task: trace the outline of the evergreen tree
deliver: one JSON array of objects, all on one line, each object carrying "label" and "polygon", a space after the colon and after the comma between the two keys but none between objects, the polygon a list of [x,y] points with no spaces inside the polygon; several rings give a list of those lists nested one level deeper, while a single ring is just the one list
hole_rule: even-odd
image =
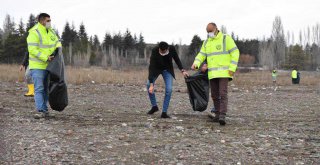
[{"label": "evergreen tree", "polygon": [[194,36],[189,47],[189,51],[188,55],[192,57],[195,57],[198,53],[200,50],[202,45],[202,41],[200,37],[198,35],[194,35]]},{"label": "evergreen tree", "polygon": [[122,36],[120,32],[119,33],[114,35],[112,41],[113,46],[118,49],[122,49],[123,48],[122,44],[123,46],[122,40]]},{"label": "evergreen tree", "polygon": [[140,33],[139,38],[137,45],[137,49],[139,52],[140,57],[144,57],[144,50],[146,46],[146,43],[144,42],[144,38],[142,34],[143,33]]},{"label": "evergreen tree", "polygon": [[36,17],[32,14],[30,14],[28,22],[26,26],[26,30],[28,33],[29,29],[31,29],[37,22]]},{"label": "evergreen tree", "polygon": [[296,46],[292,46],[291,50],[292,50],[289,55],[289,63],[291,68],[294,67],[298,67],[299,69],[303,69],[303,67],[306,60],[307,62],[307,57],[305,53],[302,48],[302,46],[298,45],[294,45]]},{"label": "evergreen tree", "polygon": [[107,49],[109,49],[109,48],[112,44],[112,40],[113,40],[111,35],[109,35],[111,34],[107,32],[105,35],[103,42],[103,46]]},{"label": "evergreen tree", "polygon": [[[3,32],[1,28],[0,29],[0,60],[3,55],[3,50],[4,52],[3,47]],[[2,62],[1,60],[0,62]]]},{"label": "evergreen tree", "polygon": [[3,26],[3,42],[5,42],[5,41],[9,35],[14,33],[15,31],[15,24],[13,20],[13,18],[9,17],[11,16],[7,14],[4,21]]},{"label": "evergreen tree", "polygon": [[130,31],[128,30],[130,29],[127,29],[124,35],[124,41],[123,39],[124,45],[124,50],[129,50],[134,48],[135,42],[134,38],[132,36]]},{"label": "evergreen tree", "polygon": [[78,34],[79,38],[79,42],[78,44],[80,52],[84,53],[87,52],[88,45],[89,43],[88,39],[88,35],[87,35],[85,27],[83,23],[81,23]]}]

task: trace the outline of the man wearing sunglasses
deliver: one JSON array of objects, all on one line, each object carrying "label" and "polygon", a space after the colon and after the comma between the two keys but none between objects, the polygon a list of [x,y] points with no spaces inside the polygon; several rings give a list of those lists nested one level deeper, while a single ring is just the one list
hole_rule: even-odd
[{"label": "man wearing sunglasses", "polygon": [[61,46],[59,39],[55,32],[51,27],[51,20],[50,16],[46,13],[41,13],[38,17],[38,23],[29,30],[29,34],[27,38],[28,49],[29,55],[29,67],[31,71],[31,75],[34,82],[35,92],[35,97],[34,95],[36,110],[38,111],[34,114],[34,118],[38,119],[50,116],[49,115],[47,104],[48,104],[48,86],[47,79],[48,73],[46,70],[48,64],[54,57],[53,55],[56,49]]}]

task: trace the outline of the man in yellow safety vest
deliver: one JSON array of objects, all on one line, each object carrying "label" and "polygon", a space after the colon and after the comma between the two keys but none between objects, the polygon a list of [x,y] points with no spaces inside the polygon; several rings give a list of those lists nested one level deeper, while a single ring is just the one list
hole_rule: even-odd
[{"label": "man in yellow safety vest", "polygon": [[58,37],[55,32],[51,27],[51,20],[49,15],[45,13],[41,13],[38,17],[38,23],[29,30],[29,34],[27,38],[28,49],[29,55],[29,67],[31,71],[31,75],[34,82],[35,92],[35,97],[34,95],[36,109],[37,111],[34,115],[34,119],[39,119],[44,117],[48,117],[49,115],[47,104],[48,104],[48,86],[47,80],[48,72],[45,70],[48,64],[54,57],[53,55],[58,47],[62,47]]},{"label": "man in yellow safety vest", "polygon": [[226,118],[228,98],[228,81],[232,79],[235,72],[236,71],[239,58],[239,51],[233,39],[228,35],[222,33],[218,29],[215,23],[209,23],[206,29],[208,33],[208,39],[204,41],[200,51],[196,57],[191,69],[198,69],[203,62],[207,60],[208,73],[208,77],[210,81],[211,90],[211,94],[214,104],[216,110],[216,114],[212,121],[219,122],[221,126],[226,124],[225,118]]}]

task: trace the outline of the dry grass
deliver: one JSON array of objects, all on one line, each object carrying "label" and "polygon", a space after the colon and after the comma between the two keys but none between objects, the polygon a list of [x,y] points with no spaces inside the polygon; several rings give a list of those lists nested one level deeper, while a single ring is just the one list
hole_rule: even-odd
[{"label": "dry grass", "polygon": [[[241,86],[253,86],[262,85],[269,86],[273,85],[271,74],[271,72],[265,71],[255,71],[257,72],[241,73],[237,73],[234,79],[234,84]],[[302,85],[311,86],[315,86],[320,85],[320,73],[314,72],[306,72],[302,71],[301,73],[301,77],[300,84]],[[280,71],[278,72],[277,81],[277,85],[285,86],[286,85],[291,85],[292,83],[291,76],[291,72],[289,71]]]},{"label": "dry grass", "polygon": [[[117,84],[131,84],[138,85],[145,84],[147,80],[148,72],[147,67],[138,69],[132,69],[116,70],[97,68],[98,67],[83,68],[67,67],[66,72],[67,78],[67,82],[74,84],[92,83],[92,82],[100,84],[106,83]],[[261,85],[268,86],[272,86],[272,82],[271,73],[266,71],[256,71],[258,72],[242,73],[237,73],[234,79],[233,83],[238,86],[248,87],[253,86]],[[17,81],[22,82],[23,80],[24,72],[19,72],[19,65],[6,65],[2,64],[4,65],[0,65],[0,77],[1,81],[11,82],[15,82]],[[299,84],[309,86],[320,86],[320,72],[301,72],[301,80]],[[277,84],[282,86],[291,84],[291,77],[289,71],[280,71],[277,80]],[[183,84],[184,80],[181,74],[176,70],[177,79],[176,83]],[[162,80],[156,82],[163,84]]]},{"label": "dry grass", "polygon": [[67,81],[70,83],[76,84],[89,83],[93,83],[91,82],[102,84],[102,83],[123,84],[144,84],[147,80],[146,81],[147,75],[147,70],[116,70],[97,68],[92,67],[90,68],[81,68],[67,67]]}]

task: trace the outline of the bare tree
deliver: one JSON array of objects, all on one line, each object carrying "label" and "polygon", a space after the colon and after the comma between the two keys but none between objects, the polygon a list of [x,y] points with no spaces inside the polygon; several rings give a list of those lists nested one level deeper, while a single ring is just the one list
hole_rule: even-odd
[{"label": "bare tree", "polygon": [[302,47],[303,45],[303,40],[302,35],[302,31],[300,29],[299,34],[299,43]]},{"label": "bare tree", "polygon": [[292,40],[292,45],[296,44],[295,43],[294,33],[293,31],[291,36]]},{"label": "bare tree", "polygon": [[264,38],[259,44],[259,64],[263,66],[264,68],[271,69],[275,67],[274,62],[274,56],[272,51],[274,46],[274,43],[271,39],[267,40]]},{"label": "bare tree", "polygon": [[272,48],[272,53],[274,57],[273,60],[274,60],[273,65],[279,67],[283,64],[285,63],[285,50],[286,46],[285,39],[284,31],[282,23],[280,16],[276,16],[274,21],[273,23],[272,34],[271,38],[274,43],[271,48]]},{"label": "bare tree", "polygon": [[307,28],[307,42],[309,45],[313,44],[309,41],[311,41],[310,26],[309,25]]},{"label": "bare tree", "polygon": [[227,33],[227,29],[226,26],[222,25],[221,24],[220,31],[225,34]]}]

